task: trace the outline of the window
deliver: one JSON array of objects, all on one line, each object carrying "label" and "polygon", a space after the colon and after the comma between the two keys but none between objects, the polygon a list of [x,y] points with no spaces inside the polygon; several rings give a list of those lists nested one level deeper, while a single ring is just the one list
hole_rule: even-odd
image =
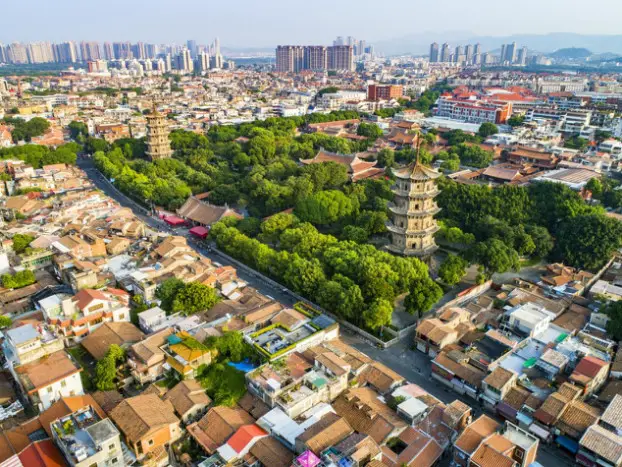
[{"label": "window", "polygon": [[47,393],[52,393],[53,389],[52,386],[48,386],[46,390]]},{"label": "window", "polygon": [[64,387],[62,388],[66,387],[67,383],[66,385],[66,380],[62,380],[61,383],[61,387]]},{"label": "window", "polygon": [[123,313],[121,313],[118,318],[120,320],[124,320],[125,318],[125,314]]},{"label": "window", "polygon": [[154,444],[154,442],[151,438],[148,442],[149,447],[150,446]]},{"label": "window", "polygon": [[110,444],[108,448],[110,450],[114,450],[116,447],[117,446],[113,443],[114,444]]},{"label": "window", "polygon": [[111,461],[112,464],[116,464],[118,462],[118,458],[113,458]]}]

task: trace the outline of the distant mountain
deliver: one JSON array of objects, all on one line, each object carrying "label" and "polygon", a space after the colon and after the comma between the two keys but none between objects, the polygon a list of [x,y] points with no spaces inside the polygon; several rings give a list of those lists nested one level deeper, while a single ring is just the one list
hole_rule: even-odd
[{"label": "distant mountain", "polygon": [[583,59],[590,57],[594,54],[587,49],[583,48],[570,47],[572,48],[565,48],[559,49],[552,53],[547,55],[553,58],[570,60]]},{"label": "distant mountain", "polygon": [[452,47],[480,42],[483,51],[489,51],[500,48],[501,44],[515,42],[519,46],[526,46],[531,50],[547,53],[553,51],[570,47],[587,49],[596,54],[608,52],[622,54],[622,35],[586,35],[571,33],[552,33],[540,35],[532,34],[520,34],[505,36],[481,36],[468,32],[458,31],[450,32],[428,32],[410,35],[392,39],[374,42],[376,50],[387,55],[395,55],[410,54],[421,55],[429,53],[430,43],[435,42],[439,43],[448,42]]}]

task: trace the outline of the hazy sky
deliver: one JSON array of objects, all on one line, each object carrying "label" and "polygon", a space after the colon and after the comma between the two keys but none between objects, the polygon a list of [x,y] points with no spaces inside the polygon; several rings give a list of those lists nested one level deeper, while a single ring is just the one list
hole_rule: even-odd
[{"label": "hazy sky", "polygon": [[356,37],[376,41],[437,30],[440,42],[444,31],[465,31],[466,35],[506,35],[516,33],[574,32],[588,34],[621,34],[622,0],[520,0],[511,2],[495,0],[315,0],[310,2],[297,0],[25,0],[4,0],[0,15],[0,41],[5,43],[13,41],[62,40],[134,41],[182,43],[187,39],[194,39],[201,43],[208,43],[214,36],[219,36],[224,47],[266,47],[281,43],[329,43],[337,35]]}]

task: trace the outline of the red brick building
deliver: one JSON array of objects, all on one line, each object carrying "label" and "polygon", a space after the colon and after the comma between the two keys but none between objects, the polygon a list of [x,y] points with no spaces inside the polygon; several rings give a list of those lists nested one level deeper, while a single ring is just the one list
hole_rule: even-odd
[{"label": "red brick building", "polygon": [[400,85],[383,85],[369,84],[367,91],[367,99],[371,101],[388,100],[401,98],[403,95],[403,87]]}]

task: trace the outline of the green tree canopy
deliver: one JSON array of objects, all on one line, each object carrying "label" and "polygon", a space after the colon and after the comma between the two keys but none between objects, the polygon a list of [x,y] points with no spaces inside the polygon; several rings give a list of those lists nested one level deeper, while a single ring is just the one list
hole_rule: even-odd
[{"label": "green tree canopy", "polygon": [[449,254],[439,268],[439,276],[446,284],[453,285],[457,284],[465,274],[468,262],[458,255]]},{"label": "green tree canopy", "polygon": [[498,127],[493,123],[487,122],[485,122],[480,125],[480,127],[477,134],[483,138],[488,138],[488,137],[498,133],[499,131]]},{"label": "green tree canopy", "polygon": [[187,316],[200,312],[206,311],[210,309],[220,300],[215,289],[197,282],[192,282],[184,285],[177,293],[172,304],[172,311],[181,313]]},{"label": "green tree canopy", "polygon": [[324,225],[337,222],[350,215],[354,212],[354,206],[351,199],[347,197],[344,193],[334,190],[322,191],[301,200],[297,205],[295,209],[295,213],[301,220],[310,222],[319,225]]},{"label": "green tree canopy", "polygon": [[431,308],[443,295],[442,290],[438,284],[432,280],[428,275],[413,282],[410,288],[410,292],[406,297],[404,301],[405,310],[409,313],[415,315],[420,315],[430,310]]},{"label": "green tree canopy", "polygon": [[375,331],[380,330],[384,327],[390,325],[392,321],[393,307],[392,303],[383,299],[375,299],[363,314],[363,322],[366,327]]}]

